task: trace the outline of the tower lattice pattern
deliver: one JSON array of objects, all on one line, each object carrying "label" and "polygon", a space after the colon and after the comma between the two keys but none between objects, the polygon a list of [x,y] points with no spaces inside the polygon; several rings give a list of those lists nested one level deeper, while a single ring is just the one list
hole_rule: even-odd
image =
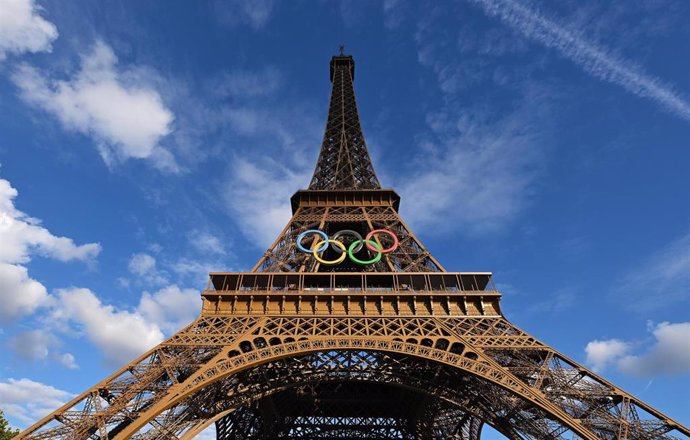
[{"label": "tower lattice pattern", "polygon": [[354,61],[351,56],[340,56],[332,58],[330,66],[332,87],[327,124],[319,156],[313,177],[309,186],[311,190],[360,189],[379,189],[380,185],[369,156],[361,126],[356,103],[353,86],[354,74]]},{"label": "tower lattice pattern", "polygon": [[[380,189],[361,131],[353,90],[354,62],[350,56],[336,56],[331,61],[332,94],[323,145],[311,185],[292,196],[293,218],[250,273],[211,273],[200,316],[193,323],[20,434],[19,439],[190,439],[215,422],[218,439],[480,439],[483,424],[490,425],[510,439],[559,440],[690,440],[689,430],[511,324],[500,312],[500,297],[489,273],[446,272],[398,216],[399,197],[391,190]],[[300,235],[315,228],[330,237],[345,229],[364,236],[370,231],[389,230],[399,241],[397,248],[391,235],[379,234],[370,240],[381,249],[396,248],[371,264],[360,265],[347,258],[336,264],[321,264],[313,253],[305,252],[296,245]],[[299,243],[307,250],[321,249],[314,233]],[[337,250],[324,248],[320,259],[331,262],[338,257]],[[365,249],[351,255],[371,254]]]}]

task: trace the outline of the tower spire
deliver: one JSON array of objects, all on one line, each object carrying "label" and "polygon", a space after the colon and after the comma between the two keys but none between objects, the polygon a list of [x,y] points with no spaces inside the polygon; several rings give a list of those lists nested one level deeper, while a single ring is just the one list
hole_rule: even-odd
[{"label": "tower spire", "polygon": [[326,127],[319,156],[309,189],[314,190],[355,189],[377,189],[381,187],[373,167],[366,145],[359,118],[353,84],[355,63],[352,56],[345,54],[342,45],[340,55],[333,56],[330,62],[330,77],[332,84],[332,90]]}]

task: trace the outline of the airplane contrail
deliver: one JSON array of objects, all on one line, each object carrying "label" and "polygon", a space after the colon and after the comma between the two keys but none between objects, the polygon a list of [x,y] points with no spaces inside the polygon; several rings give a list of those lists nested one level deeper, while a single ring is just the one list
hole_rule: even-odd
[{"label": "airplane contrail", "polygon": [[659,104],[669,111],[690,122],[690,103],[671,87],[659,79],[643,72],[641,68],[612,53],[605,48],[583,38],[567,28],[514,0],[467,0],[480,6],[487,15],[498,18],[527,37],[557,51],[593,76],[618,85],[637,96],[647,98]]}]

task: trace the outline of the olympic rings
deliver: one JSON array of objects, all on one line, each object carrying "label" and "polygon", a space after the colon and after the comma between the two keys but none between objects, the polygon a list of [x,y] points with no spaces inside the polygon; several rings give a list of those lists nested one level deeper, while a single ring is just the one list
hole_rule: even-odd
[{"label": "olympic rings", "polygon": [[[367,265],[374,264],[381,260],[383,253],[381,250],[381,246],[377,242],[370,240],[366,239],[353,242],[350,246],[348,250],[348,255],[352,261],[358,264],[363,265]],[[353,254],[353,250],[358,244],[362,245],[362,242],[366,243],[366,244],[369,249],[370,244],[376,247],[375,251],[379,253],[373,259],[365,261],[357,259]]]},{"label": "olympic rings", "polygon": [[[333,265],[338,264],[344,260],[346,256],[346,250],[345,246],[342,242],[336,241],[333,239],[328,239],[325,243],[328,245],[329,243],[338,247],[341,255],[337,259],[333,260],[324,260],[320,257],[318,252],[314,251],[314,258],[320,263],[327,265]],[[325,242],[318,242],[319,243],[315,243],[313,247],[315,250]]]},{"label": "olympic rings", "polygon": [[[317,262],[326,265],[336,265],[344,261],[346,255],[355,263],[361,265],[369,265],[374,264],[380,261],[384,253],[388,253],[394,251],[399,246],[399,239],[393,232],[383,229],[374,230],[368,233],[364,239],[357,231],[351,230],[341,230],[334,234],[331,239],[324,231],[314,229],[310,229],[299,234],[296,239],[297,248],[301,251],[309,254],[313,254]],[[374,235],[380,233],[387,234],[392,238],[393,243],[390,247],[383,249],[382,245],[373,239]],[[360,260],[354,255],[361,251],[366,244],[367,250],[377,253],[375,257],[369,260]],[[305,238],[308,234],[315,234],[319,236],[311,245],[311,249],[307,249],[302,243]],[[340,255],[335,260],[327,260],[323,259],[323,253],[330,247],[335,252]],[[338,240],[344,236],[350,236],[354,238],[354,241],[348,245]]]},{"label": "olympic rings", "polygon": [[[360,251],[364,245],[362,241],[363,239],[361,235],[357,232],[352,230],[341,230],[333,235],[333,240],[337,240],[341,237],[346,235],[350,235],[354,237],[356,241],[360,242],[357,248],[352,252],[356,253]],[[335,243],[331,243],[331,248],[339,254],[344,253],[345,249],[341,250],[338,246],[334,246]]]},{"label": "olympic rings", "polygon": [[[399,242],[398,237],[392,232],[388,230],[382,229],[376,229],[378,230],[373,230],[366,235],[364,242],[366,243],[366,247],[370,250],[376,252],[384,253],[388,253],[393,251],[398,248]],[[371,245],[371,239],[375,233],[385,233],[392,237],[393,241],[393,245],[386,249],[381,249],[381,246],[377,249]]]}]

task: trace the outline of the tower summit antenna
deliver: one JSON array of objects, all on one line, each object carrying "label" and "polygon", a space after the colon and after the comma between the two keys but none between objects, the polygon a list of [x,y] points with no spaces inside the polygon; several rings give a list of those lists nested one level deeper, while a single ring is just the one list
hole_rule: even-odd
[{"label": "tower summit antenna", "polygon": [[345,47],[344,45],[340,45],[339,48],[339,55],[341,56],[345,56],[344,49],[345,51]]}]

